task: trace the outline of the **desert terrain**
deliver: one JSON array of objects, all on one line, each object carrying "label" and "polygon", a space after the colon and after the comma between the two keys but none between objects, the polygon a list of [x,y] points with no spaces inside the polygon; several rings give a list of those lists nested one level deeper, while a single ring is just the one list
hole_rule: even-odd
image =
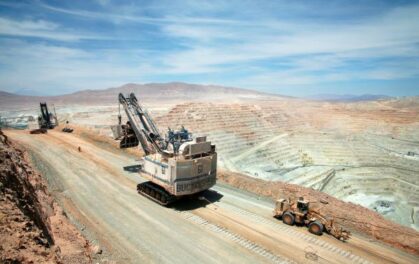
[{"label": "desert terrain", "polygon": [[[85,91],[80,94],[46,98],[13,96],[1,97],[1,118],[10,117],[10,124],[23,124],[38,113],[37,104],[42,100],[54,105],[60,124],[67,122],[76,129],[73,134],[62,133],[58,128],[43,135],[30,135],[27,130],[6,130],[6,135],[27,152],[35,169],[47,179],[49,188],[71,219],[88,240],[97,242],[105,250],[101,260],[171,262],[218,262],[228,259],[232,262],[290,262],[305,263],[309,261],[325,263],[416,263],[419,245],[418,230],[419,138],[419,98],[399,98],[360,102],[340,102],[312,101],[253,92],[249,90],[208,86],[191,86],[177,83],[164,85],[131,85],[100,91]],[[110,125],[116,124],[118,113],[117,93],[134,91],[150,112],[163,134],[168,127],[177,128],[183,125],[196,135],[207,135],[209,140],[216,144],[219,157],[220,182],[205,194],[203,201],[188,201],[169,208],[160,207],[136,193],[135,185],[143,180],[136,174],[122,168],[136,164],[142,152],[119,150],[111,137]],[[277,192],[273,189],[260,187],[267,184],[281,189],[284,183],[302,187],[293,194],[307,194],[314,198],[324,194],[344,208],[348,208],[348,214],[362,214],[365,206],[365,215],[371,216],[376,224],[360,223],[363,219],[352,216],[340,221],[354,233],[353,238],[345,244],[327,235],[317,237],[309,234],[305,228],[286,226],[272,217],[273,201],[283,195],[289,195],[290,191]]]},{"label": "desert terrain", "polygon": [[[203,195],[204,199],[182,201],[168,208],[160,206],[137,193],[136,184],[141,181],[137,173],[122,169],[135,164],[138,153],[121,151],[105,139],[88,131],[84,132],[79,128],[80,133],[67,134],[57,131],[52,131],[45,135],[31,135],[22,131],[7,131],[8,136],[15,139],[19,146],[26,149],[35,168],[46,177],[52,192],[75,224],[94,245],[99,245],[101,250],[101,261],[130,262],[142,261],[180,263],[195,261],[212,263],[225,261],[249,263],[261,262],[288,263],[303,263],[310,261],[325,263],[414,263],[418,258],[413,255],[390,247],[375,239],[367,239],[365,235],[355,232],[349,242],[343,243],[328,235],[318,237],[308,233],[305,228],[287,226],[272,217],[273,202],[269,199],[234,187],[220,181],[214,188]],[[414,234],[402,229],[403,247],[407,247],[411,253],[416,251],[417,240]],[[83,151],[78,151],[79,145]]]},{"label": "desert terrain", "polygon": [[92,263],[91,253],[96,249],[82,235],[78,229],[72,224],[62,207],[58,205],[56,198],[50,193],[46,179],[32,167],[26,152],[20,149],[0,130],[0,214],[0,263]]}]

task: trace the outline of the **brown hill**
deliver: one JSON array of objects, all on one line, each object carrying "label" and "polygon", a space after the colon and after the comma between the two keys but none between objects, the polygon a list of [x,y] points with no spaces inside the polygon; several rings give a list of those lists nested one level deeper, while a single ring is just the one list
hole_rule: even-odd
[{"label": "brown hill", "polygon": [[118,87],[101,90],[86,90],[77,92],[70,94],[58,96],[23,96],[0,91],[0,110],[19,108],[23,106],[28,107],[36,106],[39,102],[44,101],[58,105],[67,104],[87,104],[91,105],[104,104],[115,104],[117,101],[117,95],[121,92],[125,94],[134,92],[141,101],[154,101],[158,100],[173,101],[213,101],[217,100],[228,101],[239,101],[244,99],[273,98],[271,97],[281,98],[281,96],[269,94],[251,90],[213,85],[202,85],[173,82],[171,83],[128,84]]}]

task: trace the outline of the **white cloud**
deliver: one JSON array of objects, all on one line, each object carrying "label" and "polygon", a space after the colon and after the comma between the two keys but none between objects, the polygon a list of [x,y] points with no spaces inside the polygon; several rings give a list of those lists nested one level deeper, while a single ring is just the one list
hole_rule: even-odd
[{"label": "white cloud", "polygon": [[[56,93],[60,91],[73,91],[81,89],[96,89],[108,87],[116,85],[121,85],[127,82],[141,82],[150,71],[155,71],[150,65],[142,64],[138,62],[120,59],[120,56],[114,56],[117,51],[105,50],[98,52],[89,52],[79,49],[60,47],[42,44],[30,44],[23,41],[13,41],[7,44],[10,48],[0,54],[0,60],[4,66],[0,72],[1,88],[10,91],[22,88],[26,88],[37,89],[43,91],[48,90],[52,93]],[[137,50],[130,53],[142,54],[143,50]]]},{"label": "white cloud", "polygon": [[111,1],[109,0],[95,0],[95,2],[96,2],[102,6],[106,6],[110,4]]},{"label": "white cloud", "polygon": [[[35,37],[45,39],[39,44],[28,42],[1,43],[0,61],[5,66],[0,73],[2,88],[10,86],[31,87],[65,87],[73,89],[101,88],[128,82],[143,82],[158,76],[168,79],[175,79],[179,76],[203,76],[202,83],[213,83],[212,75],[244,74],[228,81],[231,86],[275,87],[287,85],[301,85],[364,79],[377,80],[390,80],[419,76],[419,26],[419,5],[394,9],[382,14],[344,23],[332,23],[325,20],[290,18],[284,20],[261,14],[254,20],[239,19],[235,16],[198,16],[192,12],[169,12],[171,7],[164,7],[159,3],[154,6],[148,6],[146,10],[162,11],[158,17],[138,13],[139,6],[119,6],[103,1],[103,10],[109,7],[109,12],[97,12],[56,7],[41,3],[42,9],[52,12],[80,17],[85,21],[113,22],[122,28],[130,27],[128,31],[121,30],[119,35],[114,37],[111,32],[104,36],[75,27],[36,19],[16,20],[0,17],[0,34],[8,37],[13,36]],[[73,42],[88,39],[104,40],[110,39],[122,42],[126,38],[127,42],[117,47],[108,49],[87,47],[71,48]],[[133,23],[152,24],[153,35],[149,40]],[[210,13],[223,8],[209,2],[201,9]],[[163,45],[143,46],[142,38],[154,44],[164,40]],[[392,64],[384,61],[395,57],[396,63]],[[60,44],[52,44],[47,40],[58,40]],[[364,67],[358,70],[355,64],[360,64]],[[197,3],[192,1],[187,6],[193,6]],[[175,11],[183,7],[175,7]]]},{"label": "white cloud", "polygon": [[[395,9],[379,17],[374,17],[352,25],[343,24],[303,23],[265,22],[269,30],[243,27],[238,30],[238,26],[213,26],[209,28],[201,25],[170,25],[163,28],[173,36],[191,39],[187,44],[187,50],[176,52],[167,57],[165,63],[171,67],[174,72],[183,72],[224,71],[223,65],[251,63],[266,59],[284,63],[298,71],[332,70],[354,60],[363,60],[393,57],[410,57],[419,55],[419,18],[415,15],[419,13],[419,6]],[[395,70],[393,74],[388,73],[392,70],[388,67],[382,71],[387,76],[403,78],[419,74],[416,68],[405,73],[401,70]],[[309,81],[316,81],[338,79],[334,73],[333,78],[331,76],[300,78]],[[380,66],[376,65],[377,74],[369,74],[378,78]],[[294,75],[286,78],[293,82],[297,82]],[[202,39],[212,43],[208,45],[202,45]],[[398,68],[403,70],[403,64]],[[267,69],[268,73],[272,69]]]},{"label": "white cloud", "polygon": [[75,41],[83,39],[100,39],[101,37],[94,34],[86,34],[67,32],[61,28],[58,24],[43,20],[25,20],[21,21],[0,17],[0,35],[12,36],[23,37],[35,37],[40,38],[57,40],[64,41]]},{"label": "white cloud", "polygon": [[181,37],[191,39],[193,39],[198,42],[205,42],[223,39],[232,40],[236,39],[240,36],[237,36],[234,32],[230,31],[219,30],[219,27],[211,26],[212,25],[198,26],[199,27],[182,24],[170,24],[162,28],[163,32],[171,36],[177,37]]},{"label": "white cloud", "polygon": [[[71,9],[62,8],[50,5],[44,3],[40,3],[40,6],[48,10],[60,13],[76,16],[97,20],[101,20],[115,23],[116,24],[120,24],[123,22],[129,22],[149,24],[155,24],[160,25],[170,23],[195,24],[232,24],[241,23],[238,21],[227,19],[220,19],[208,17],[196,17],[174,16],[165,16],[153,17],[132,13],[136,10],[140,10],[143,8],[138,8],[138,5],[132,4],[127,6],[117,5],[113,6],[113,10],[109,12],[98,12],[85,10]],[[114,12],[115,9],[120,12]]]}]

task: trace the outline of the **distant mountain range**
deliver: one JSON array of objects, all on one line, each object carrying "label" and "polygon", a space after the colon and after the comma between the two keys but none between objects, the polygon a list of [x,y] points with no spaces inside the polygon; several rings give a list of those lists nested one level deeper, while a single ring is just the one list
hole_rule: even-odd
[{"label": "distant mountain range", "polygon": [[57,96],[37,96],[19,95],[0,91],[0,109],[19,108],[23,106],[31,107],[36,106],[43,101],[59,105],[66,104],[116,104],[118,101],[118,93],[128,94],[134,92],[139,100],[146,101],[153,101],[155,102],[159,100],[179,102],[190,101],[200,101],[217,102],[221,101],[236,102],[249,99],[255,99],[286,98],[279,95],[270,94],[256,91],[238,88],[210,85],[201,85],[176,82],[170,83],[128,84],[118,87],[110,88],[102,90],[84,90],[69,94]]},{"label": "distant mountain range", "polygon": [[388,99],[392,98],[392,97],[384,95],[377,95],[369,94],[357,95],[347,94],[343,95],[333,94],[315,94],[317,95],[313,95],[305,97],[304,98],[306,99],[324,101],[338,101],[349,102],[366,101],[370,101],[384,99]]},{"label": "distant mountain range", "polygon": [[45,93],[30,89],[24,88],[20,89],[18,89],[13,92],[13,94],[19,95],[30,96],[48,96]]},{"label": "distant mountain range", "polygon": [[[117,87],[100,90],[85,90],[58,96],[38,96],[22,95],[5,92],[0,91],[0,110],[10,109],[38,107],[39,102],[44,102],[53,103],[57,105],[63,105],[67,104],[72,105],[80,104],[91,105],[117,104],[118,93],[128,94],[134,92],[139,100],[146,102],[171,101],[175,103],[190,101],[221,102],[241,102],[250,100],[293,99],[299,99],[292,97],[284,96],[245,89],[212,85],[201,85],[175,82],[169,83],[160,83],[138,84],[130,83]],[[369,101],[385,99],[391,99],[391,97],[383,95],[373,95],[369,94],[361,95],[353,95],[319,94],[303,98],[309,100],[340,102],[348,102]],[[31,90],[23,89],[19,93],[27,93]]]}]

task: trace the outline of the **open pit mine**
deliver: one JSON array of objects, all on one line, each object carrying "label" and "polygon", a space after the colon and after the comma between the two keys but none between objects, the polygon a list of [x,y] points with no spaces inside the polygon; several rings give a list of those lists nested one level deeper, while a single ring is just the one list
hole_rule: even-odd
[{"label": "open pit mine", "polygon": [[[84,91],[69,95],[50,97],[31,97],[6,94],[0,98],[0,122],[8,143],[2,143],[4,152],[14,147],[18,153],[25,153],[26,164],[46,181],[47,188],[67,218],[88,242],[87,253],[94,262],[218,263],[223,262],[258,263],[419,263],[419,97],[353,102],[313,101],[268,94],[235,88],[170,83],[141,85],[132,84],[100,91]],[[211,178],[207,185],[194,185],[197,189],[189,192],[195,195],[189,199],[177,199],[173,183],[185,172],[169,173],[165,170],[173,165],[184,167],[186,161],[191,169],[187,181],[204,176]],[[54,117],[58,126],[39,134],[30,134],[29,130],[39,128],[39,102],[47,102],[50,109],[55,108]],[[122,116],[118,103],[118,93],[126,94],[135,93],[141,105],[123,95],[122,105],[127,114]],[[150,183],[162,193],[158,194],[139,188]],[[162,136],[172,131],[180,142],[167,140]],[[48,244],[63,248],[51,238]],[[114,140],[115,132],[119,135],[120,142]],[[167,128],[183,128],[180,132]],[[119,127],[113,126],[119,118]],[[136,148],[119,148],[124,145]]]},{"label": "open pit mine", "polygon": [[217,146],[221,166],[229,170],[243,173],[252,177],[270,181],[283,181],[319,190],[340,199],[362,205],[378,212],[387,218],[403,225],[419,229],[419,188],[419,117],[418,112],[407,109],[396,110],[385,102],[373,102],[361,104],[337,104],[304,102],[304,106],[297,102],[279,100],[252,104],[209,104],[194,103],[177,105],[166,114],[156,120],[161,127],[173,126],[182,124],[197,132],[206,134]]}]

